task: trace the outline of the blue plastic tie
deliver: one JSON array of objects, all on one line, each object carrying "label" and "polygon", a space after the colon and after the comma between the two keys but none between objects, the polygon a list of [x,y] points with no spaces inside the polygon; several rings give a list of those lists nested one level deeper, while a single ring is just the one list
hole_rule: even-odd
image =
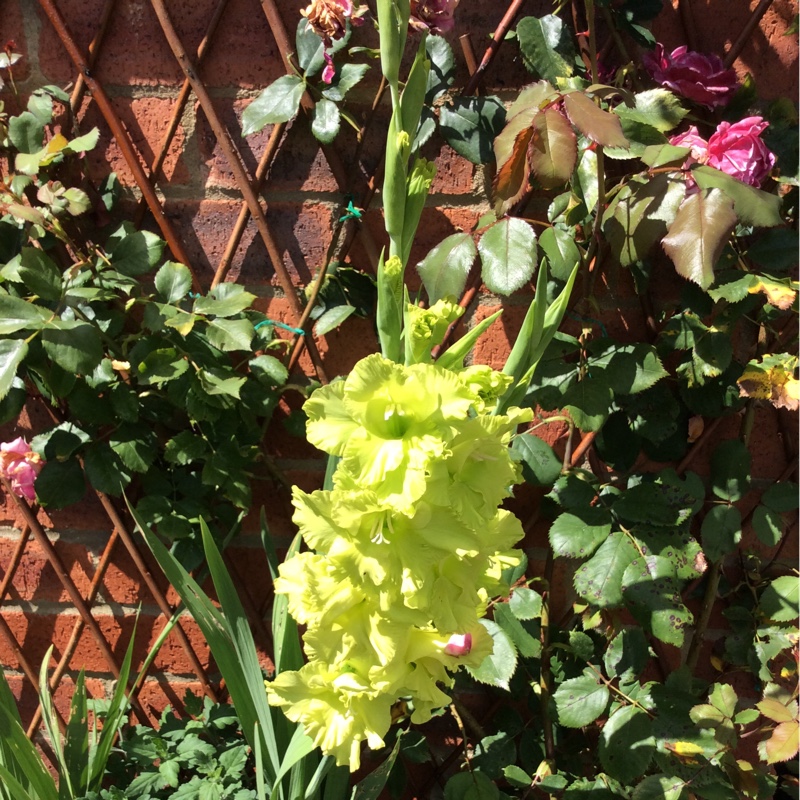
[{"label": "blue plastic tie", "polygon": [[253,329],[257,331],[260,327],[267,325],[280,328],[293,333],[299,336],[304,336],[306,335],[304,330],[294,327],[278,321],[268,320],[263,320],[255,325]]}]

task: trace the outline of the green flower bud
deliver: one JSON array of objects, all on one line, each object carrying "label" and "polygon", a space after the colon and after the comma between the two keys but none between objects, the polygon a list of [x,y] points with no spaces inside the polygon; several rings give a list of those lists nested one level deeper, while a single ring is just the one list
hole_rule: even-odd
[{"label": "green flower bud", "polygon": [[407,182],[403,224],[401,255],[403,263],[407,263],[422,211],[437,169],[434,163],[419,157],[415,162]]}]

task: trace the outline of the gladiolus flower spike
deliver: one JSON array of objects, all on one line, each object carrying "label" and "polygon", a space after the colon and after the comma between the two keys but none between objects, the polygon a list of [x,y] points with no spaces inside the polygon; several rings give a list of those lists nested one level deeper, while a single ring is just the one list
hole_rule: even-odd
[{"label": "gladiolus flower spike", "polygon": [[480,622],[492,597],[509,594],[501,572],[521,559],[522,553],[513,547],[524,535],[518,519],[498,507],[521,476],[519,466],[511,458],[508,445],[519,424],[531,419],[531,411],[512,407],[505,415],[495,415],[473,368],[456,373],[426,362],[403,367],[376,354],[361,360],[346,380],[318,389],[306,403],[308,441],[341,459],[330,491],[294,492],[295,520],[309,549],[282,564],[274,591],[287,596],[290,614],[307,628],[303,638],[308,663],[298,671],[284,672],[267,685],[270,704],[282,707],[290,720],[301,723],[317,745],[353,771],[359,768],[361,741],[374,749],[382,747],[399,700],[405,701],[414,723],[426,722],[435,710],[450,702],[445,690],[453,685],[453,673],[464,665],[477,667],[492,650],[492,640]]}]

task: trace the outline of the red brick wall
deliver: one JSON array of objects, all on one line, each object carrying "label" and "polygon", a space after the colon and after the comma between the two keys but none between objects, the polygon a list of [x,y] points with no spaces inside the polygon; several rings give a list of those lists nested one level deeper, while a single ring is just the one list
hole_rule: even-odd
[{"label": "red brick wall", "polygon": [[[144,161],[148,163],[159,146],[183,77],[146,0],[118,0],[93,76],[102,83]],[[203,284],[209,283],[242,205],[233,175],[205,117],[192,96],[167,157],[162,189],[168,218],[178,232]],[[271,169],[266,189],[267,217],[294,282],[304,286],[323,262],[342,194],[303,116],[290,127]],[[251,174],[269,138],[269,129],[244,141],[239,134],[240,113],[261,88],[284,73],[281,59],[258,0],[230,0],[200,73]],[[35,670],[51,641],[59,655],[71,634],[77,616],[40,548],[29,544],[1,612]],[[458,229],[469,229],[486,208],[483,173],[442,145],[430,152],[440,168],[411,259],[421,258],[440,239]],[[13,39],[24,58],[14,73],[23,94],[44,83],[69,84],[77,72],[36,0],[0,0],[0,40]],[[165,622],[122,545],[118,544],[101,587],[96,617],[119,661],[129,638],[137,605],[143,606],[135,640],[139,661]],[[765,99],[797,95],[797,41],[783,34],[797,10],[791,0],[775,0],[744,48],[735,67],[755,76],[759,92]],[[83,507],[39,516],[81,592],[87,592],[112,527],[97,500],[87,500]],[[253,222],[249,223],[228,277],[247,284],[272,318],[291,322],[291,315]],[[744,0],[695,0],[689,4],[698,48],[723,53],[735,40],[757,3]],[[476,347],[476,361],[501,365],[531,297],[523,292],[505,301],[483,292],[468,313],[468,325],[504,306],[507,313]],[[627,273],[604,278],[597,314],[613,337],[646,339],[645,318]],[[175,636],[162,648],[141,699],[156,712],[199,684]],[[370,322],[357,319],[319,343],[328,376],[342,374],[376,345]],[[290,480],[312,490],[321,482],[322,463],[314,449],[288,436],[276,424],[265,445],[278,458]],[[478,55],[504,12],[506,4],[481,0],[463,0],[453,44],[460,66],[456,86],[463,85],[467,76],[456,35],[469,32]],[[759,411],[754,438],[754,478],[774,481],[788,461],[774,412],[768,408]],[[230,555],[258,607],[267,600],[267,565],[259,550],[255,515]],[[95,104],[86,98],[80,117],[82,130],[98,124],[102,142],[89,158],[96,177],[113,169],[128,188],[134,185],[131,171]],[[196,49],[215,4],[212,0],[169,2],[174,22],[189,53]],[[58,6],[80,48],[85,52],[101,16],[104,0],[59,0]],[[360,165],[353,162],[354,139],[347,131],[336,144],[356,191],[382,155],[382,128],[375,124],[365,144]],[[508,46],[487,74],[486,88],[507,97],[530,79]],[[70,668],[84,667],[91,676],[91,690],[100,692],[109,676],[107,666],[91,635],[85,631]],[[0,509],[0,579],[8,567],[22,521],[9,500]],[[36,702],[30,687],[24,689],[19,661],[0,634],[0,660],[29,717]],[[285,498],[270,489],[255,500],[269,509],[273,533],[284,545],[292,533]],[[657,36],[671,48],[686,41],[686,30],[674,2],[656,23]],[[300,0],[277,0],[291,39],[298,19]],[[371,103],[377,81],[374,76],[353,93],[357,114]],[[41,409],[33,409],[13,435],[26,434],[48,424]],[[214,671],[197,628],[189,620],[185,626],[205,668]],[[533,561],[544,559],[544,529],[535,529],[529,542]],[[356,267],[371,268],[364,249],[357,240],[349,256]],[[364,223],[381,245],[380,212],[372,210]],[[524,14],[545,14],[553,7],[549,0],[535,0],[524,7]],[[656,280],[655,293],[672,291],[671,270]],[[520,500],[518,511],[527,519],[536,497]],[[720,427],[719,437],[735,435],[736,419]],[[69,697],[69,684],[58,692],[58,704],[64,709]],[[547,436],[555,442],[564,430],[548,425]],[[713,447],[712,442],[696,462],[697,469]],[[796,544],[783,555],[796,559]]]}]

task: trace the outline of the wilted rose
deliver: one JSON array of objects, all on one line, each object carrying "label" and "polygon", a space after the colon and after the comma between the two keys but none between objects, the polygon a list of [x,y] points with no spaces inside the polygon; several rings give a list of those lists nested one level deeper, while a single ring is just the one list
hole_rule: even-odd
[{"label": "wilted rose", "polygon": [[309,25],[328,47],[332,40],[342,38],[346,30],[346,20],[352,15],[353,7],[351,0],[314,0],[299,13],[307,18]]},{"label": "wilted rose", "polygon": [[718,55],[691,52],[684,46],[677,48],[668,55],[664,52],[663,44],[658,43],[654,51],[646,53],[643,57],[643,64],[655,81],[676,93],[688,99],[712,109],[726,106],[738,89],[738,81],[734,69],[726,69]]},{"label": "wilted rose", "polygon": [[450,31],[454,25],[454,12],[460,0],[411,0],[411,14],[409,22],[412,27],[418,30],[428,30],[434,34],[441,34]]},{"label": "wilted rose", "polygon": [[0,477],[8,481],[14,493],[32,502],[35,498],[34,482],[43,465],[41,458],[31,450],[24,438],[20,437],[11,442],[0,444]]},{"label": "wilted rose", "polygon": [[670,138],[671,145],[691,148],[691,154],[685,165],[699,163],[706,164],[754,187],[760,187],[775,165],[776,157],[767,147],[759,135],[769,126],[761,117],[753,116],[735,123],[722,122],[708,141],[704,140],[693,125],[687,132]]},{"label": "wilted rose", "polygon": [[776,161],[775,155],[767,147],[759,135],[767,128],[769,123],[757,116],[752,116],[735,123],[721,122],[716,131],[710,138],[708,144],[708,165],[714,167],[751,186],[760,187],[772,170]]}]

